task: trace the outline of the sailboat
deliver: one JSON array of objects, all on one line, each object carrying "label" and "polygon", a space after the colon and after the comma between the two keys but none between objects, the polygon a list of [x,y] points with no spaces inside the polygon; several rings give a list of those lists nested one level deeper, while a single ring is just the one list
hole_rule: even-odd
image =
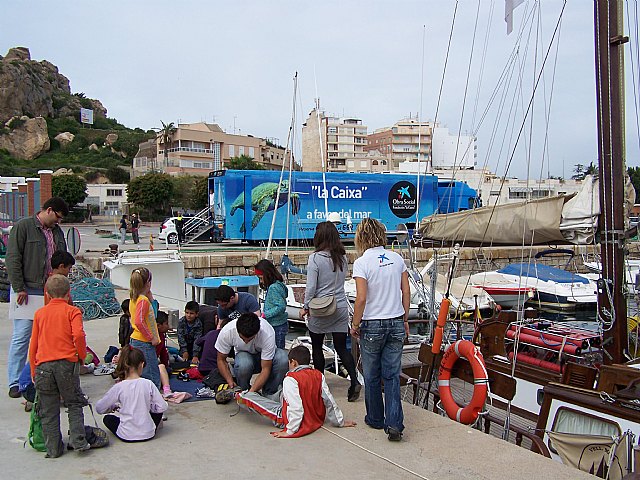
[{"label": "sailboat", "polygon": [[[600,212],[598,226],[602,270],[597,289],[598,320],[601,327],[599,332],[550,331],[547,322],[531,320],[527,311],[502,311],[492,319],[483,321],[476,329],[474,355],[466,360],[450,363],[452,346],[447,349],[440,373],[439,387],[434,391],[426,366],[437,364],[441,353],[432,353],[431,345],[423,345],[419,355],[421,365],[405,372],[415,387],[414,401],[426,405],[432,394],[436,404],[448,394],[455,380],[474,384],[472,403],[479,405],[474,393],[490,387],[492,404],[505,413],[501,418],[494,408],[476,411],[478,426],[487,432],[497,424],[505,439],[512,437],[520,445],[526,437],[532,450],[604,478],[621,478],[628,473],[640,470],[634,458],[634,447],[640,435],[640,366],[629,361],[625,288],[624,250],[625,246],[623,201],[625,189],[623,46],[628,39],[623,32],[623,0],[594,0],[596,51],[596,92],[598,108],[599,184]],[[515,414],[535,425],[530,429],[514,421]]]}]

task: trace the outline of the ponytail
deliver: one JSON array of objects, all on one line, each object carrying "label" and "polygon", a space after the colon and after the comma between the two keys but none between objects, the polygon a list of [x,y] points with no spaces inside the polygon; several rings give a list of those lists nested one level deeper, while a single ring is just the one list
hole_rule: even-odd
[{"label": "ponytail", "polygon": [[145,359],[142,351],[129,345],[125,345],[121,350],[115,372],[114,373],[116,378],[120,380],[124,380],[131,369],[138,369],[140,365],[144,363]]},{"label": "ponytail", "polygon": [[143,291],[146,284],[151,281],[152,276],[150,271],[144,267],[138,267],[132,271],[130,279],[130,300],[136,301]]}]

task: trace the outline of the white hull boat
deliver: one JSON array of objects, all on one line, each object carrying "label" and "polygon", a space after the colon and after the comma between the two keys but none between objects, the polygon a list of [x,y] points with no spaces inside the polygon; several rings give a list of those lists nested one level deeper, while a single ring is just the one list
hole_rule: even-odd
[{"label": "white hull boat", "polygon": [[[497,288],[509,289],[519,296],[514,300],[522,302],[521,294],[526,294],[525,301],[534,306],[549,310],[567,311],[595,309],[597,304],[597,285],[592,279],[557,268],[537,263],[527,264],[516,263],[507,266],[500,270],[475,274],[470,276],[470,282],[479,287],[488,289]],[[512,306],[508,300],[506,306]]]},{"label": "white hull boat", "polygon": [[145,267],[149,269],[152,275],[152,293],[162,307],[183,311],[186,300],[184,278],[184,264],[178,252],[174,250],[162,250],[158,251],[135,251],[123,252],[113,259],[103,262],[104,271],[103,278],[108,279],[114,286],[129,290],[131,272],[138,267]]}]

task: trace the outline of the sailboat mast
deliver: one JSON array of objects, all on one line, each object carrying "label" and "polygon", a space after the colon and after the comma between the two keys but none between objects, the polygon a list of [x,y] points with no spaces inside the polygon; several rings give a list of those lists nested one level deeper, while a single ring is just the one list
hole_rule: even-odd
[{"label": "sailboat mast", "polygon": [[595,48],[599,162],[600,198],[599,238],[601,245],[602,276],[598,290],[598,314],[604,325],[604,363],[624,363],[628,348],[626,299],[624,295],[624,210],[623,206],[625,173],[624,114],[624,57],[623,44],[629,39],[623,35],[623,0],[594,0],[595,30]]}]

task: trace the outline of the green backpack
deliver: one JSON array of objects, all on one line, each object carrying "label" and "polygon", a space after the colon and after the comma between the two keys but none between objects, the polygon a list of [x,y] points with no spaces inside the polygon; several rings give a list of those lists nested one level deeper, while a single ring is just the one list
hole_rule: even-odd
[{"label": "green backpack", "polygon": [[33,407],[30,413],[30,420],[27,441],[31,447],[40,452],[46,452],[46,449],[43,431],[40,418],[37,412],[38,410],[38,398],[36,393]]}]

